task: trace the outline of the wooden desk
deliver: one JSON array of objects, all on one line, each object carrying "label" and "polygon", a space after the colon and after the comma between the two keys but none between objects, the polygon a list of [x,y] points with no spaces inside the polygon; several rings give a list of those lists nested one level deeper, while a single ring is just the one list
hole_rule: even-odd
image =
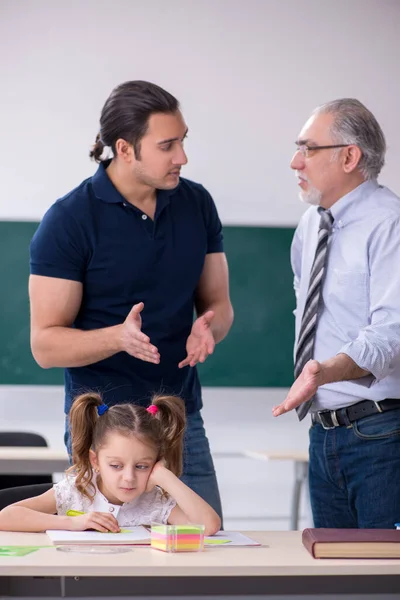
[{"label": "wooden desk", "polygon": [[292,461],[294,464],[294,469],[295,473],[291,504],[290,523],[290,529],[295,530],[299,529],[299,514],[302,488],[307,484],[308,478],[308,467],[309,457],[308,452],[297,452],[293,451],[281,452],[257,451],[245,450],[243,454],[247,457],[259,460],[273,461],[277,460]]},{"label": "wooden desk", "polygon": [[56,450],[46,447],[0,447],[0,474],[45,474],[57,472],[64,472],[69,466],[66,450]]},{"label": "wooden desk", "polygon": [[[91,554],[64,552],[52,547],[45,547],[23,557],[0,557],[0,597],[50,596],[55,597],[125,597],[135,598],[147,596],[194,597],[210,595],[214,597],[257,596],[263,598],[285,594],[285,598],[303,598],[308,594],[329,594],[330,598],[343,594],[358,593],[357,599],[363,594],[400,593],[400,560],[314,560],[301,545],[301,532],[248,532],[249,535],[262,543],[263,547],[211,547],[200,553],[167,554],[147,547],[130,547],[125,554]],[[0,532],[0,545],[49,545],[46,534],[27,534]]]}]

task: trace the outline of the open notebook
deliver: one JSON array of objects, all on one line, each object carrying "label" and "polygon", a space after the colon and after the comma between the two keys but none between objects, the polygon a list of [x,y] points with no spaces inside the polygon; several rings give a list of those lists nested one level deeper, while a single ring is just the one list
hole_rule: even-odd
[{"label": "open notebook", "polygon": [[[78,545],[82,544],[91,545],[150,545],[151,541],[150,531],[146,528],[142,526],[124,527],[120,533],[103,533],[95,531],[87,531],[46,530],[46,533],[54,545]],[[238,532],[219,531],[213,536],[206,536],[204,539],[205,546],[259,546],[260,543]]]},{"label": "open notebook", "polygon": [[46,533],[54,545],[90,544],[109,545],[113,544],[120,545],[150,545],[150,533],[144,526],[138,526],[134,527],[124,527],[120,533],[104,533],[96,531],[78,531],[56,530],[46,530]]}]

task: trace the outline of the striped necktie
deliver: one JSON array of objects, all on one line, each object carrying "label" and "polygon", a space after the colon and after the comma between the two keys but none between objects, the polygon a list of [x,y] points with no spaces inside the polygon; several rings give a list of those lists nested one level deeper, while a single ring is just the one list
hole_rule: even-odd
[{"label": "striped necktie", "polygon": [[[329,211],[320,207],[318,210],[321,214],[320,221],[317,246],[311,271],[309,285],[297,345],[296,352],[294,373],[296,380],[302,371],[305,365],[313,356],[318,314],[320,303],[324,272],[326,264],[326,260],[329,237],[332,229],[333,217]],[[296,408],[297,414],[300,421],[306,416],[314,399],[314,396],[307,401],[303,403]]]}]

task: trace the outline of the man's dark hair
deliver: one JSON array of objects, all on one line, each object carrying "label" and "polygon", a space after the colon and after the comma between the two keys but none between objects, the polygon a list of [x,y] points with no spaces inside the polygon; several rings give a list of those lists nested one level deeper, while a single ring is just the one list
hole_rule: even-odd
[{"label": "man's dark hair", "polygon": [[105,146],[111,147],[114,157],[116,154],[115,145],[118,139],[123,139],[132,144],[136,158],[140,160],[140,142],[147,130],[149,117],[156,113],[175,113],[179,108],[179,102],[175,97],[160,87],[152,83],[138,80],[139,81],[129,81],[119,85],[112,91],[102,110],[100,120],[100,131],[96,138],[95,143],[90,153],[90,157],[100,163]]}]

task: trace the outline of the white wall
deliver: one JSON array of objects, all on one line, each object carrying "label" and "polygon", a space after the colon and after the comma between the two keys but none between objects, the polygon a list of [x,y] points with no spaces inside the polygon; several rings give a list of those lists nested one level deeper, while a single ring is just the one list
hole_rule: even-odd
[{"label": "white wall", "polygon": [[295,225],[304,207],[297,200],[296,182],[288,167],[297,134],[314,105],[342,96],[356,96],[374,112],[387,134],[389,153],[381,181],[400,193],[397,170],[400,159],[400,121],[398,117],[400,38],[400,2],[396,0],[189,0],[38,0],[1,0],[0,5],[0,52],[1,60],[0,129],[3,135],[0,150],[0,218],[38,219],[53,201],[94,171],[87,154],[97,132],[100,109],[114,85],[129,79],[148,79],[165,87],[180,99],[190,131],[187,146],[190,161],[183,174],[206,185],[214,195],[224,223]]}]

